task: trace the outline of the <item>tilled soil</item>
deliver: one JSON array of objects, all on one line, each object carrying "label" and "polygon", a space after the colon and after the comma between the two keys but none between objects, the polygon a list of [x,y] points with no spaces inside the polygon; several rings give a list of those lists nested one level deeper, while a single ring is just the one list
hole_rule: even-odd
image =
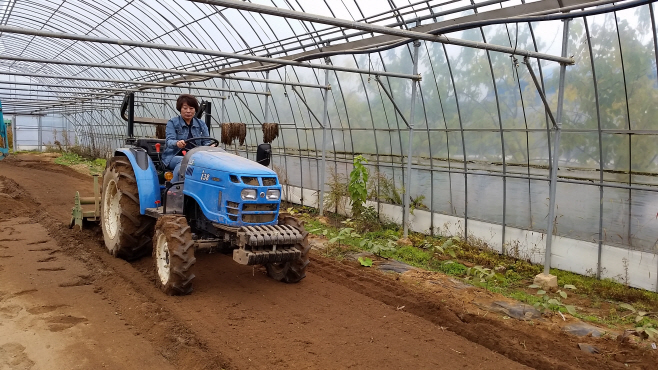
[{"label": "tilled soil", "polygon": [[[408,369],[423,368],[518,369],[588,369],[655,368],[658,358],[654,352],[610,339],[578,338],[560,332],[550,321],[522,322],[477,310],[472,301],[492,294],[474,288],[459,290],[447,284],[429,289],[418,279],[361,268],[350,262],[338,262],[313,251],[307,277],[301,283],[289,285],[268,279],[263,268],[237,265],[229,255],[198,253],[193,294],[182,297],[168,297],[156,288],[151,257],[131,263],[107,255],[98,226],[79,231],[68,229],[73,198],[77,189],[83,197],[92,195],[92,178],[48,161],[47,157],[22,155],[0,162],[0,369],[97,369],[102,368],[181,369]],[[601,350],[597,356],[579,350],[577,343],[590,343]]]}]

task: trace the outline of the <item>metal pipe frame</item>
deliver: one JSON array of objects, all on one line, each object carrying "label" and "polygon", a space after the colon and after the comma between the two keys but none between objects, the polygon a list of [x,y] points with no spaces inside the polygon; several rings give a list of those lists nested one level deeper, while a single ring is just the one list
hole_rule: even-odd
[{"label": "metal pipe frame", "polygon": [[225,74],[206,72],[189,71],[185,70],[155,68],[136,66],[99,63],[78,62],[76,61],[58,60],[35,58],[19,57],[2,54],[0,54],[0,60],[6,60],[35,63],[79,66],[85,67],[104,68],[123,70],[151,72],[189,76],[196,76],[210,78],[225,78],[231,80],[289,85],[293,85],[302,87],[321,88],[325,90],[326,86],[314,84],[307,84],[295,82],[287,82],[275,80],[242,77],[228,76]]},{"label": "metal pipe frame", "polygon": [[[561,135],[562,120],[564,96],[565,76],[566,72],[566,65],[561,65],[560,69],[558,93],[558,100],[556,117],[557,123],[554,127],[554,142],[553,159],[551,167],[549,198],[549,208],[547,232],[544,263],[544,275],[550,274],[552,251],[553,232],[555,221],[555,213],[557,177],[559,158],[559,147]],[[563,27],[562,56],[567,55],[570,19],[565,19]]]},{"label": "metal pipe frame", "polygon": [[[503,178],[509,178],[523,180],[527,180],[550,183],[550,177],[546,177],[522,175],[508,174],[490,172],[474,171],[467,171],[442,168],[435,168],[419,165],[412,165],[412,169],[420,171],[445,173],[475,176]],[[596,182],[579,180],[573,180],[566,178],[557,178],[558,183],[583,185],[604,188],[627,190],[631,189],[634,190],[652,192],[658,193],[658,187],[644,186],[631,186],[613,183],[605,183],[601,184]],[[353,163],[348,159],[339,159],[337,158],[331,161],[347,164]],[[378,166],[389,168],[400,168],[394,164],[383,163]],[[298,158],[309,158],[305,156],[287,153],[286,156]]]},{"label": "metal pipe frame", "polygon": [[[46,78],[59,79],[74,80],[96,82],[104,82],[121,84],[140,85],[159,87],[174,87],[183,88],[177,84],[169,83],[142,81],[129,80],[107,79],[103,79],[90,77],[74,76],[53,75],[41,74],[0,71],[0,75],[17,76],[25,77]],[[267,95],[268,93],[256,91],[252,91],[228,89],[217,88],[200,85],[190,85],[190,87],[199,90],[217,91],[248,94]]]},{"label": "metal pipe frame", "polygon": [[538,93],[544,105],[545,110],[551,121],[553,125],[553,129],[558,129],[558,123],[553,115],[548,102],[541,86],[531,66],[530,62],[528,58],[524,58],[524,64],[526,65],[536,87]]},{"label": "metal pipe frame", "polygon": [[[223,52],[212,50],[146,42],[135,41],[129,40],[104,38],[91,36],[52,32],[40,30],[0,25],[0,32],[64,39],[80,41],[138,47],[160,50],[174,51],[204,55],[232,58],[240,60],[247,60],[276,65],[287,65],[308,68],[327,69],[344,72],[359,73],[365,73],[366,71],[358,69],[328,65],[298,62],[285,59],[263,57]],[[420,79],[420,76],[415,76],[397,73],[377,71],[372,73],[384,76],[408,79]]]},{"label": "metal pipe frame", "polygon": [[381,81],[379,77],[378,76],[374,78],[378,84],[385,94],[388,97],[392,104],[394,108],[404,122],[408,129],[411,130],[413,129],[410,123],[402,112],[391,94]]},{"label": "metal pipe frame", "polygon": [[[179,96],[179,93],[170,93],[155,91],[122,88],[89,86],[54,84],[46,84],[29,82],[13,81],[8,81],[0,80],[0,85],[4,84],[13,85],[29,86],[48,87],[62,88],[82,90],[90,90],[126,92],[136,92],[142,94],[152,94],[174,96]],[[93,94],[97,95],[97,93],[92,93],[79,91],[51,90],[55,92],[68,93]],[[223,98],[225,97],[207,95],[195,94],[195,97],[210,98]],[[17,89],[12,87],[4,88],[0,87],[0,90],[4,89],[9,90],[15,90]],[[43,90],[29,90],[37,92]],[[111,95],[118,95],[116,94],[110,94]]]},{"label": "metal pipe frame", "polygon": [[[17,88],[13,88],[9,90],[0,89],[0,95],[3,95],[11,97],[18,96],[25,97],[29,97],[33,96],[38,98],[42,97],[61,98],[74,100],[79,99],[85,99],[99,97],[104,97],[103,99],[115,100],[111,98],[118,98],[122,99],[124,97],[113,93],[88,93],[94,96],[83,95],[67,96],[75,93],[66,91],[46,89],[38,90]],[[139,100],[144,103],[153,103],[154,101],[177,101],[177,98],[171,98],[147,96],[143,96]],[[221,96],[213,97],[205,96],[211,98],[222,99],[227,97]],[[66,95],[64,96],[53,95],[52,93]],[[195,94],[194,97],[203,97]],[[31,92],[31,94],[23,93],[24,92]]]},{"label": "metal pipe frame", "polygon": [[[653,5],[649,6],[653,38],[654,56],[656,63],[658,63],[658,37],[656,31],[656,22],[654,12]],[[601,202],[601,215],[600,220],[601,224],[600,227],[600,238],[598,238],[602,240],[602,231],[603,227],[602,223],[603,213],[603,202]],[[600,261],[601,258],[599,257],[599,270],[597,273],[597,277],[601,278],[600,277],[601,264]],[[658,293],[658,271],[656,271],[656,290]],[[601,140],[599,147],[602,152],[602,145]],[[603,191],[601,187],[601,200],[603,196]],[[601,163],[603,157],[601,156]],[[602,253],[599,251],[599,255]],[[602,248],[600,246],[600,251]],[[597,106],[598,109],[598,103]]]},{"label": "metal pipe frame", "polygon": [[[416,81],[412,81],[412,85],[411,102],[409,118],[408,148],[407,155],[407,176],[405,186],[404,202],[403,225],[403,238],[407,238],[408,234],[410,211],[411,187],[411,175],[413,155],[414,116],[416,95],[418,87]],[[413,63],[413,73],[418,73],[419,53],[420,42],[414,42]]]},{"label": "metal pipe frame", "polygon": [[[603,149],[600,106],[598,89],[595,64],[593,58],[590,58],[590,64],[592,71],[592,76],[595,100],[598,135],[599,163],[599,183],[602,185],[604,181],[603,176],[604,172],[603,161]],[[602,263],[603,235],[603,206],[604,186],[599,186],[599,228],[597,244],[598,244],[597,257],[597,268],[596,275],[597,279],[601,279]],[[587,39],[589,55],[593,55],[589,26],[586,18],[584,20],[585,32]],[[654,29],[654,37],[655,35],[655,27]]]},{"label": "metal pipe frame", "polygon": [[[267,123],[269,119],[269,99],[271,94],[270,90],[269,87],[269,83],[265,83],[265,92],[266,92],[270,93],[270,95],[266,95],[265,98],[265,106],[264,119],[264,123]],[[266,74],[266,79],[269,79],[269,71],[267,71]]]},{"label": "metal pipe frame", "polygon": [[304,98],[298,90],[294,87],[292,87],[292,89],[307,109],[308,111],[315,120],[320,126],[322,128],[324,128],[323,122],[317,117]]},{"label": "metal pipe frame", "polygon": [[[457,14],[473,10],[475,14],[459,18],[467,21],[471,19],[482,20],[504,17],[510,17],[547,14],[563,12],[571,8],[575,9],[607,4],[613,2],[609,0],[591,2],[579,0],[571,0],[578,5],[561,8],[555,8],[556,3],[546,2],[525,3],[508,7],[502,7],[507,0],[479,2],[439,12],[435,12],[433,8],[451,4],[457,0],[449,0],[444,2],[430,5],[429,2],[422,2],[427,7],[414,6],[414,9],[401,14],[397,10],[411,5],[393,8],[378,15],[363,17],[354,21],[361,22],[373,23],[395,18],[396,22],[384,25],[391,28],[409,28],[409,24],[416,24],[425,20],[433,19],[436,25],[421,25],[422,32],[429,31],[443,24],[454,23],[450,20],[437,23],[437,17]],[[295,31],[295,36],[285,38],[258,46],[239,50],[238,53],[259,53],[263,56],[285,55],[289,56],[291,52],[301,50],[305,51],[301,55],[305,55],[309,53],[307,48],[323,45],[318,51],[329,49],[337,51],[355,52],[368,46],[363,46],[364,42],[370,46],[396,43],[387,36],[372,37],[368,40],[361,40],[352,42],[348,40],[364,36],[368,36],[372,33],[363,31],[347,34],[339,28],[329,28],[316,31],[312,30],[301,34]],[[476,12],[479,7],[501,4],[501,10],[492,10],[482,13]],[[430,14],[403,19],[402,15],[423,13],[428,11]],[[223,68],[231,65],[231,62],[219,62],[216,66]],[[188,63],[188,66],[198,66],[205,65],[205,62]],[[383,14],[389,14],[386,18],[375,20],[374,18]],[[336,41],[342,44],[331,47],[327,46]],[[379,41],[382,37],[387,37],[386,41]],[[334,34],[339,36],[329,37]],[[536,9],[547,8],[543,10]]]},{"label": "metal pipe frame", "polygon": [[257,116],[249,107],[247,103],[242,100],[239,96],[240,95],[235,94],[234,97],[237,98],[247,110],[261,126],[263,122],[257,117]]},{"label": "metal pipe frame", "polygon": [[[322,122],[321,124],[322,130],[322,155],[320,171],[321,175],[321,179],[318,185],[320,190],[319,199],[318,197],[319,212],[320,216],[324,215],[324,199],[326,179],[326,157],[327,135],[328,107],[328,98],[330,89],[324,91],[324,98]],[[329,86],[329,70],[325,70],[325,84]]]},{"label": "metal pipe frame", "polygon": [[265,14],[341,27],[349,29],[353,29],[407,38],[411,41],[416,40],[421,40],[494,51],[509,54],[513,54],[557,62],[563,64],[574,64],[574,60],[570,58],[553,56],[546,54],[507,47],[453,38],[449,38],[445,36],[437,36],[425,33],[382,26],[358,22],[279,8],[272,7],[254,3],[232,0],[187,0],[192,2],[196,2]]},{"label": "metal pipe frame", "polygon": [[[220,120],[221,120],[220,124],[225,122],[224,116],[225,112],[225,100],[222,100],[221,105],[221,109]],[[222,88],[225,88],[226,84],[226,80],[224,79],[222,79]],[[268,96],[267,94],[266,96]]]}]

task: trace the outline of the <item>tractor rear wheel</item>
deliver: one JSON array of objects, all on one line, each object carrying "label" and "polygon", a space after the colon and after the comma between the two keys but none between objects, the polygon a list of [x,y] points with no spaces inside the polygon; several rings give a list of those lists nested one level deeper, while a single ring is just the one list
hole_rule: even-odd
[{"label": "tractor rear wheel", "polygon": [[151,239],[154,219],[140,214],[140,208],[137,184],[132,166],[128,159],[124,157],[113,157],[104,173],[101,202],[101,223],[105,244],[110,254],[128,260],[133,260],[148,254],[152,245]]},{"label": "tractor rear wheel", "polygon": [[306,232],[301,221],[287,213],[279,213],[278,225],[287,225],[295,227],[302,232],[303,238],[301,242],[294,245],[295,248],[301,251],[301,257],[295,260],[287,262],[266,264],[266,269],[269,276],[278,281],[282,281],[288,283],[296,283],[305,278],[306,269],[309,263],[309,259],[308,254],[311,248],[308,242],[308,232]]},{"label": "tractor rear wheel", "polygon": [[153,258],[155,262],[156,275],[156,280],[158,285],[163,292],[169,295],[185,295],[192,292],[192,281],[195,275],[190,271],[195,262],[193,242],[190,228],[184,216],[165,215],[159,218],[155,226],[155,233],[153,247]]}]

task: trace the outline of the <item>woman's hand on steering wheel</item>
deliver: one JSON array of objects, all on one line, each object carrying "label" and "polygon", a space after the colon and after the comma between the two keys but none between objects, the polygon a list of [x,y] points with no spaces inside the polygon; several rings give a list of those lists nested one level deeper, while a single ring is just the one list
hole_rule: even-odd
[{"label": "woman's hand on steering wheel", "polygon": [[[180,140],[176,143],[179,148],[178,152],[174,155],[177,155],[189,144],[193,145],[193,149],[199,146],[203,146],[204,145],[199,145],[196,143],[198,140],[202,140],[211,141],[211,143],[207,146],[218,146],[220,142],[216,139],[211,137],[195,137],[184,140]],[[182,147],[178,144],[182,141],[184,144]]]}]

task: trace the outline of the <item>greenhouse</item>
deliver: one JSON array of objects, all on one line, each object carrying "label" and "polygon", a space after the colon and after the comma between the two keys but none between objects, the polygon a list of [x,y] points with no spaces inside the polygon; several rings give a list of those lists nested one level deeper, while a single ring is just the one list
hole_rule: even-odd
[{"label": "greenhouse", "polygon": [[137,1],[35,0],[0,0],[0,101],[15,152],[74,148],[88,157],[111,159],[117,150],[136,138],[165,138],[165,124],[178,114],[177,97],[191,93],[202,104],[196,115],[208,125],[209,137],[221,139],[221,147],[228,152],[256,161],[261,143],[271,144],[271,167],[281,184],[281,199],[325,213],[352,214],[347,184],[356,167],[368,170],[366,205],[380,221],[400,224],[405,238],[411,233],[458,237],[511,257],[542,265],[546,275],[552,267],[658,293],[658,146],[652,143],[658,134],[658,28],[654,1],[564,0],[367,0],[284,1],[280,0],[141,0]]},{"label": "greenhouse", "polygon": [[[364,154],[371,171],[390,182],[395,194],[381,194],[375,201],[386,215],[402,222],[407,192],[418,209],[406,222],[412,230],[429,232],[448,227],[452,232],[481,238],[504,253],[512,250],[543,262],[549,209],[554,200],[556,240],[552,260],[555,267],[611,277],[622,273],[624,258],[633,267],[631,284],[656,291],[658,275],[655,190],[658,152],[653,148],[656,86],[656,28],[652,4],[638,1],[617,4],[620,10],[603,6],[612,2],[563,2],[574,12],[560,15],[560,2],[484,2],[444,1],[362,7],[358,2],[326,4],[312,12],[335,19],[335,23],[305,15],[303,6],[278,3],[237,6],[236,1],[140,2],[133,4],[42,1],[35,2],[6,1],[3,5],[3,114],[16,116],[18,147],[42,145],[56,141],[78,144],[103,157],[124,143],[125,125],[118,109],[126,92],[136,91],[137,116],[165,118],[175,115],[175,97],[186,91],[212,103],[212,134],[225,122],[247,123],[246,141],[234,148],[245,157],[254,156],[264,122],[279,123],[281,135],[273,144],[274,165],[286,176],[289,200],[316,207],[322,178],[327,191],[331,174],[349,174],[354,154]],[[558,164],[556,197],[550,198],[550,172],[556,147]],[[137,135],[154,136],[154,125],[136,125]],[[517,22],[501,22],[511,16],[523,18]],[[414,32],[428,35],[414,42]],[[382,27],[405,31],[384,33]],[[562,134],[555,148],[557,126]]]}]

